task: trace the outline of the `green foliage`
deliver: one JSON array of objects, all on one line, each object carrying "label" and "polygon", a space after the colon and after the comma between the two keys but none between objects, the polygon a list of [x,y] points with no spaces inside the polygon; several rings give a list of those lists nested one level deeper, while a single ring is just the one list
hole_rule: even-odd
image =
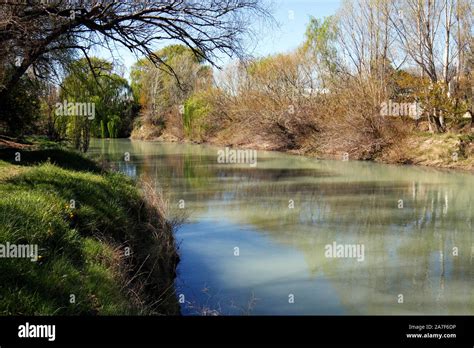
[{"label": "green foliage", "polygon": [[167,64],[172,65],[177,58],[184,55],[188,56],[194,62],[200,64],[204,62],[203,54],[198,51],[197,50],[197,54],[188,47],[180,44],[175,44],[173,45],[169,45],[157,52],[157,56],[164,62]]},{"label": "green foliage", "polygon": [[[114,203],[114,197],[124,194],[131,198],[126,185],[116,186],[117,182],[93,174],[69,172],[49,164],[44,164],[2,183],[0,205],[2,212],[0,219],[0,243],[39,244],[40,261],[34,263],[29,260],[4,259],[0,265],[0,280],[2,284],[0,300],[0,313],[4,315],[52,315],[130,314],[137,313],[122,290],[120,278],[113,266],[114,262],[113,250],[111,246],[103,244],[96,239],[87,235],[97,228],[104,228],[116,220],[110,216],[126,216],[126,208],[121,211]],[[73,210],[69,208],[69,197],[74,197],[82,202],[81,209]],[[100,212],[104,212],[109,219],[102,219],[100,213],[94,216],[92,212],[96,211],[97,204],[101,205]],[[69,301],[71,293],[75,295],[77,302],[72,305]],[[98,203],[92,203],[96,194],[103,197]],[[108,229],[117,230],[114,226],[109,225]]]},{"label": "green foliage", "polygon": [[[112,315],[145,314],[150,310],[135,302],[131,301],[127,292],[125,273],[118,265],[124,262],[115,248],[125,243],[133,249],[137,265],[142,271],[153,268],[145,262],[151,255],[159,255],[156,251],[157,239],[151,233],[147,233],[143,223],[147,218],[143,198],[132,180],[118,173],[101,173],[95,164],[76,153],[56,149],[43,151],[22,151],[22,167],[0,160],[1,173],[0,178],[0,243],[35,244],[39,246],[39,261],[35,262],[25,259],[3,259],[0,265],[0,315]],[[0,150],[0,158],[13,162],[11,153]],[[77,301],[73,304],[69,303],[71,294],[75,295]],[[75,199],[75,207],[71,207],[70,199]],[[161,264],[163,260],[155,260],[151,264]],[[160,267],[160,277],[166,276]],[[161,258],[170,257],[162,253]],[[41,164],[33,166],[27,166],[35,163]]]},{"label": "green foliage", "polygon": [[40,110],[39,91],[40,85],[37,81],[32,80],[25,76],[19,82],[10,93],[7,94],[6,100],[2,101],[2,105],[0,109],[0,121],[4,123],[7,128],[5,133],[15,136],[24,135],[30,133],[34,130],[34,122],[40,117]]},{"label": "green foliage", "polygon": [[[13,162],[18,165],[27,166],[37,165],[46,162],[59,166],[66,169],[78,171],[88,171],[96,173],[100,172],[100,168],[93,161],[82,156],[79,153],[70,151],[65,151],[57,145],[56,147],[43,149],[39,151],[21,151],[21,162],[14,162],[15,154],[18,150],[10,148],[2,149],[0,151],[0,160],[8,162]],[[37,144],[37,140],[35,138],[35,144]]]},{"label": "green foliage", "polygon": [[302,48],[304,52],[308,53],[317,61],[323,65],[333,74],[336,70],[337,51],[335,44],[338,35],[336,22],[334,17],[330,16],[323,19],[319,19],[314,17],[311,17],[305,33],[306,38]]},{"label": "green foliage", "polygon": [[144,92],[144,87],[147,70],[150,69],[150,62],[145,59],[140,59],[132,66],[130,76],[131,82],[130,86],[131,86],[132,93],[135,103],[142,105],[146,103],[142,96]]},{"label": "green foliage", "polygon": [[195,139],[197,138],[199,139],[203,137],[203,131],[205,131],[205,125],[203,124],[207,115],[211,112],[211,107],[209,103],[204,94],[194,94],[188,99],[186,101],[184,105],[183,122],[185,133],[188,137]]},{"label": "green foliage", "polygon": [[211,70],[202,64],[204,59],[198,54],[198,56],[189,48],[182,45],[170,45],[154,53],[163,63],[157,67],[147,59],[142,59],[136,62],[132,68],[131,73],[131,86],[135,101],[141,105],[142,112],[149,123],[160,124],[164,115],[174,108],[184,103],[195,90],[200,80],[210,80]]},{"label": "green foliage", "polygon": [[61,148],[62,144],[59,142],[50,140],[47,136],[41,135],[33,135],[24,137],[25,144],[33,144],[39,148],[39,149],[46,150],[52,150]]},{"label": "green foliage", "polygon": [[106,138],[106,133],[105,124],[104,120],[100,120],[101,137],[102,138]]},{"label": "green foliage", "polygon": [[451,98],[447,95],[446,88],[442,83],[428,85],[419,95],[420,100],[424,108],[430,112],[435,109],[439,115],[442,115],[447,123],[454,122],[458,122],[462,120],[462,116],[466,111],[467,109],[463,103],[457,103],[455,99]]},{"label": "green foliage", "polygon": [[117,138],[118,134],[118,130],[117,125],[119,121],[120,120],[118,116],[113,116],[107,123],[107,129],[110,137],[113,138]]},{"label": "green foliage", "polygon": [[87,136],[106,137],[105,129],[109,122],[113,119],[112,126],[113,132],[108,133],[109,137],[127,136],[132,122],[131,118],[132,100],[131,90],[126,80],[113,72],[113,65],[109,62],[96,58],[91,58],[92,72],[88,60],[84,59],[77,60],[70,66],[68,75],[64,80],[62,85],[63,89],[60,99],[70,102],[82,102],[93,103],[95,108],[95,114],[92,120],[82,116],[74,117],[67,116],[68,121],[67,132],[75,147],[79,148]]},{"label": "green foliage", "polygon": [[247,71],[250,76],[255,77],[265,71],[272,70],[274,69],[274,62],[279,58],[277,57],[282,57],[285,55],[281,55],[269,56],[258,59],[251,62],[248,66]]}]

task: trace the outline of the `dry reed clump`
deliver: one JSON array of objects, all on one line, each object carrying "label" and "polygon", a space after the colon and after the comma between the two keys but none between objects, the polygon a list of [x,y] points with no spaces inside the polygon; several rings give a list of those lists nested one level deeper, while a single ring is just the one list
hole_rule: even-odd
[{"label": "dry reed clump", "polygon": [[140,246],[140,251],[135,261],[139,265],[135,277],[138,281],[137,289],[150,295],[146,303],[147,311],[153,313],[167,314],[179,312],[174,289],[174,282],[176,275],[176,270],[179,260],[176,243],[173,234],[186,219],[186,215],[173,213],[169,203],[156,181],[143,175],[138,182],[141,192],[142,199],[140,229],[145,237]]},{"label": "dry reed clump", "polygon": [[369,160],[374,159],[388,147],[402,142],[407,133],[409,120],[390,117],[385,117],[380,114],[380,105],[384,98],[373,87],[370,81],[349,81],[350,87],[339,88],[335,87],[327,97],[325,103],[314,109],[320,132],[314,142],[317,153],[338,157],[347,153],[350,159]]}]

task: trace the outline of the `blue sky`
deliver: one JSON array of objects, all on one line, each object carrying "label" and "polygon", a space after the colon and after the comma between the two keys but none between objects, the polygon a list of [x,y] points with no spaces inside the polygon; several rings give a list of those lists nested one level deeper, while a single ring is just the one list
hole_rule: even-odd
[{"label": "blue sky", "polygon": [[[263,27],[261,23],[256,23],[253,30],[256,34],[256,40],[251,42],[246,42],[246,46],[251,55],[257,57],[264,56],[277,53],[288,52],[296,48],[303,42],[306,26],[309,21],[310,16],[321,18],[329,16],[335,13],[340,6],[341,0],[273,0],[271,4],[272,13],[278,25],[271,27]],[[120,49],[113,54],[115,59],[126,67],[125,77],[128,77],[129,68],[136,61],[136,57],[131,53],[124,49]],[[92,52],[95,55],[108,59],[112,58],[109,52],[101,51]],[[224,65],[229,61],[226,57],[222,57],[222,61],[217,63],[221,66]]]},{"label": "blue sky", "polygon": [[306,29],[310,16],[321,18],[335,14],[340,5],[341,0],[274,0],[273,5],[273,14],[280,27],[268,29],[262,28],[261,36],[254,54],[255,56],[259,56],[290,51],[296,48],[303,42]]}]

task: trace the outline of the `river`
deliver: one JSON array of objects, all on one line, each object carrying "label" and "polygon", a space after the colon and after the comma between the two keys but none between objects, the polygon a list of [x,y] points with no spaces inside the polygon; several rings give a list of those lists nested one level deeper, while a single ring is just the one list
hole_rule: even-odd
[{"label": "river", "polygon": [[474,315],[474,175],[464,173],[409,166],[398,166],[352,161],[326,161],[272,152],[258,152],[257,165],[218,163],[218,147],[203,145],[96,139],[91,142],[91,154],[104,156],[119,170],[133,177],[146,175],[158,181],[175,213],[184,212],[189,218],[176,233],[181,258],[176,285],[183,314],[260,315],[469,314]]}]

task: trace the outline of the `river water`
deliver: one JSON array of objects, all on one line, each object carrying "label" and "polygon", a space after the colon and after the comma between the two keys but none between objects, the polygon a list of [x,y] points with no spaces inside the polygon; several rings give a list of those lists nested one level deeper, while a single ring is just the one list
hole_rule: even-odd
[{"label": "river water", "polygon": [[257,165],[218,163],[218,148],[204,145],[170,144],[117,139],[113,140],[92,140],[90,151],[95,155],[100,154],[110,160],[117,169],[133,177],[144,175],[156,179],[163,190],[175,214],[186,212],[188,220],[176,233],[181,258],[175,287],[182,301],[182,314],[269,315],[309,314],[313,315],[398,314],[474,314],[474,175],[408,166],[395,166],[353,161],[322,161],[310,158],[271,152],[258,152]]}]

